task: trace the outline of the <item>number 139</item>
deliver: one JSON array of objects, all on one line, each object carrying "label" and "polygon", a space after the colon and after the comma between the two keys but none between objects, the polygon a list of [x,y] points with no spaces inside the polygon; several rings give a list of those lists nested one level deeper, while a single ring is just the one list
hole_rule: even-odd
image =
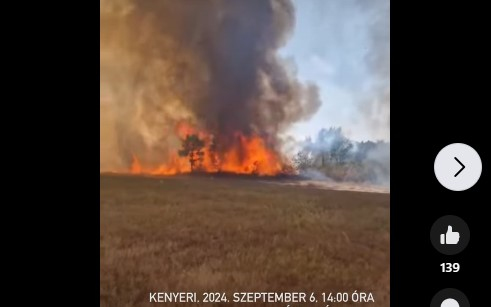
[{"label": "number 139", "polygon": [[460,264],[458,263],[443,263],[440,265],[442,269],[442,272],[459,272],[460,268]]}]

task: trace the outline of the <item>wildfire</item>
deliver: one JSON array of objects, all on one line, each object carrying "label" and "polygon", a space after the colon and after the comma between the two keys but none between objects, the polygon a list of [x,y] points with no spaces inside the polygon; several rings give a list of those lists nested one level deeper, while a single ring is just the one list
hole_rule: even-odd
[{"label": "wildfire", "polygon": [[[166,175],[172,175],[185,173],[189,173],[193,171],[212,173],[223,172],[241,174],[252,174],[262,176],[272,176],[285,172],[285,165],[282,161],[281,157],[274,151],[266,146],[266,142],[260,137],[256,135],[250,136],[246,136],[239,132],[234,134],[236,141],[234,146],[224,152],[215,152],[213,144],[214,140],[212,135],[203,131],[199,131],[192,126],[186,123],[179,123],[176,128],[176,133],[185,145],[188,140],[188,145],[187,150],[177,149],[171,153],[167,161],[156,167],[147,167],[143,166],[137,156],[133,154],[133,159],[130,171],[133,174]],[[193,142],[196,143],[193,148]]]}]

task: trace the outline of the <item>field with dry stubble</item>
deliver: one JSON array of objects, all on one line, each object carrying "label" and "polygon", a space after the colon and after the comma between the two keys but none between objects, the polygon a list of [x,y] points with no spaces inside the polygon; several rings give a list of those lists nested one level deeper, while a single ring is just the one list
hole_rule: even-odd
[{"label": "field with dry stubble", "polygon": [[[195,292],[226,292],[231,300],[233,292],[257,291],[262,292],[314,292],[319,293],[341,291],[373,291],[375,300],[370,306],[389,306],[389,194],[334,191],[305,186],[265,184],[258,180],[185,176],[164,178],[152,178],[100,175],[100,267],[100,306],[150,306],[148,293],[170,291]],[[336,303],[331,306],[364,306],[365,304],[348,304]],[[181,303],[174,306],[200,306],[195,303],[188,305]],[[326,306],[307,303],[300,306]],[[240,306],[258,306],[258,304],[242,304]],[[232,302],[222,306],[234,306]]]}]

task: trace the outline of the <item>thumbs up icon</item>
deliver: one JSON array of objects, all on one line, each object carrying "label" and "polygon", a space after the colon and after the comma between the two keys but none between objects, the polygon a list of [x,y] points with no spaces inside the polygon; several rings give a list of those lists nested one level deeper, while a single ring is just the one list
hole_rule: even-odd
[{"label": "thumbs up icon", "polygon": [[449,299],[445,299],[441,304],[440,307],[460,307],[459,303],[454,299],[450,298]]},{"label": "thumbs up icon", "polygon": [[446,234],[440,234],[440,244],[456,244],[459,242],[460,236],[459,232],[453,232],[452,230],[452,226],[449,225],[447,230]]}]

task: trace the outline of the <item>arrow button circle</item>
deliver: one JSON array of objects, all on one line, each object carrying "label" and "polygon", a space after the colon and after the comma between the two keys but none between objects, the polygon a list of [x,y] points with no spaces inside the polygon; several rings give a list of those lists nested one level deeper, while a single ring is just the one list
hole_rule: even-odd
[{"label": "arrow button circle", "polygon": [[437,179],[441,185],[450,190],[455,191],[463,191],[468,189],[475,185],[479,179],[482,171],[482,163],[479,154],[471,146],[461,143],[455,143],[446,146],[437,154],[434,164],[434,171]]}]

